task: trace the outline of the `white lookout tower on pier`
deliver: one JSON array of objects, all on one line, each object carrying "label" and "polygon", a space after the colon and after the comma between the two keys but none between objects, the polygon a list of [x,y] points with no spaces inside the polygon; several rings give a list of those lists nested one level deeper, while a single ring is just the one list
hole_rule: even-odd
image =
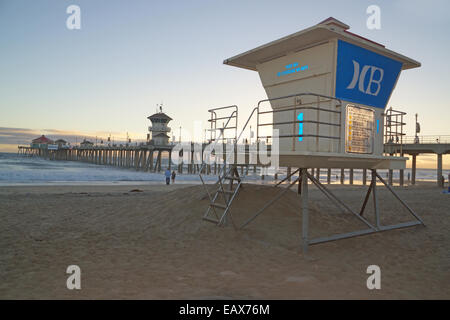
[{"label": "white lookout tower on pier", "polygon": [[152,125],[148,127],[149,132],[150,132],[147,139],[147,143],[152,145],[159,146],[169,145],[169,136],[168,134],[171,130],[171,128],[167,126],[168,122],[172,120],[172,118],[162,112],[162,105],[159,106],[160,111],[148,117],[152,124]]}]

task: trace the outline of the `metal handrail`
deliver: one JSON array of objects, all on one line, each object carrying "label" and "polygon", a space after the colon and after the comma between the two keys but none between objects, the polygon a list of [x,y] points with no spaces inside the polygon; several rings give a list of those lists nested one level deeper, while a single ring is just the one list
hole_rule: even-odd
[{"label": "metal handrail", "polygon": [[[238,106],[236,105],[231,105],[229,106],[221,107],[210,109],[207,111],[211,113],[211,118],[207,121],[211,123],[211,128],[207,131],[210,131],[210,139],[212,142],[213,138],[212,136],[214,131],[214,140],[218,139],[217,138],[216,136],[217,130],[221,130],[221,131],[229,129],[235,129],[235,136],[237,135],[238,117]],[[235,109],[230,116],[218,118],[217,116],[217,112],[215,112],[219,110],[230,109],[228,108],[233,108]],[[217,128],[217,122],[218,120],[222,120],[224,119],[228,119],[227,124],[221,128]],[[233,127],[228,127],[228,124],[231,119],[235,119],[235,126]],[[220,135],[219,138],[220,140]]]},{"label": "metal handrail", "polygon": [[[297,120],[277,123],[259,123],[259,115],[278,112],[283,112],[295,110],[314,110],[335,113],[341,114],[343,112],[317,107],[308,107],[302,106],[285,108],[268,111],[260,111],[261,103],[296,97],[309,96],[328,99],[328,101],[336,101],[340,103],[335,106],[340,107],[342,103],[341,99],[336,98],[325,95],[312,93],[299,93],[295,94],[260,100],[257,105],[252,111],[238,136],[234,139],[237,144],[256,111],[257,117],[257,144],[260,138],[272,138],[272,136],[259,136],[259,127],[261,126],[283,124],[312,123],[340,127],[341,123],[333,123],[311,120],[305,120],[301,121]],[[311,137],[333,139],[340,139],[340,136],[327,136],[316,134],[304,134],[302,135],[296,134],[290,135],[280,135],[279,138],[306,137]],[[217,115],[215,111],[236,107],[238,106],[231,106],[221,107],[208,110],[213,116],[209,121],[212,123],[221,118],[217,118]],[[215,139],[214,148],[224,131],[227,128],[228,124],[233,117],[234,112],[228,118],[227,124],[221,129],[221,133],[218,139]],[[233,154],[229,154],[224,160],[224,166],[229,162],[228,160]],[[200,170],[200,175],[203,170],[205,163],[203,163]],[[218,175],[220,176],[222,172],[222,166],[219,170]],[[237,122],[237,113],[236,115],[236,124]],[[306,104],[312,104],[316,102]]]},{"label": "metal handrail", "polygon": [[[403,140],[403,144],[409,144],[418,143],[416,142],[417,140],[419,144],[435,144],[446,143],[450,143],[450,135],[424,135],[420,136],[408,136],[404,136],[402,140]],[[391,142],[388,144],[399,144],[401,143]]]},{"label": "metal handrail", "polygon": [[[231,106],[221,107],[208,110],[211,114],[212,120],[213,118],[213,113],[217,119],[216,109],[217,110],[221,110],[229,108],[235,108],[235,109],[231,114],[223,128],[218,128],[223,130],[221,130],[218,140],[215,136],[214,140],[213,151],[219,140],[224,133],[224,129],[228,126],[229,122],[234,118],[236,122],[235,126],[237,131],[238,108],[237,104]],[[203,179],[202,174],[204,167],[205,169],[206,162],[203,161],[203,156],[202,159],[202,164],[199,171],[199,176],[203,186],[204,186],[206,192],[211,203],[214,201]],[[217,131],[216,122],[216,121],[212,121],[211,124],[211,130],[214,122],[215,128]],[[219,178],[219,182],[221,185],[221,182]]]},{"label": "metal handrail", "polygon": [[276,100],[285,99],[293,97],[303,96],[308,95],[325,98],[332,100],[336,100],[340,102],[341,105],[342,103],[342,101],[338,98],[331,97],[326,95],[311,93],[297,93],[299,94],[295,94],[284,96],[273,98],[261,100],[258,103],[258,108],[262,102],[268,102]]},{"label": "metal handrail", "polygon": [[403,128],[406,124],[403,120],[403,118],[406,113],[401,111],[395,110],[391,107],[383,114],[385,119],[384,142],[388,144],[399,141],[400,145],[399,153],[401,157],[403,154],[403,150],[402,146],[404,137]]},{"label": "metal handrail", "polygon": [[[339,140],[339,148],[340,150],[341,136],[341,131],[338,136],[329,136],[319,135],[319,125],[326,125],[338,127],[341,127],[340,121],[337,123],[332,123],[319,121],[319,111],[341,114],[343,110],[334,110],[322,108],[318,105],[322,102],[338,101],[336,107],[340,107],[342,104],[342,100],[325,95],[312,93],[298,93],[296,94],[288,95],[274,98],[266,99],[259,101],[257,107],[258,111],[257,124],[257,141],[261,138],[272,138],[272,136],[259,136],[259,127],[262,126],[284,124],[293,124],[293,132],[295,132],[295,124],[300,123],[314,123],[317,125],[316,134],[301,134],[279,135],[278,138],[287,138],[306,137],[310,137],[318,139],[334,139]],[[275,123],[276,122],[260,124],[259,115],[279,112],[296,111],[298,110],[314,110],[318,112],[317,120],[303,120],[301,121],[296,119],[292,121]],[[301,100],[299,106],[288,106],[273,110],[260,112],[259,109],[262,103],[291,98],[300,97],[302,96],[308,96],[317,97],[317,101],[305,103],[307,105],[317,104],[317,107],[309,106],[301,106]],[[325,101],[320,101],[320,98],[328,99]],[[295,149],[295,142],[293,139],[293,149]]]},{"label": "metal handrail", "polygon": [[[246,128],[248,124],[253,116],[254,112],[259,108],[255,107],[252,111],[249,117],[243,127],[239,135],[236,139],[236,143],[238,143],[238,142]],[[232,154],[228,154],[227,157],[226,157],[223,165],[219,170],[218,176],[220,177],[220,175],[223,170],[223,169],[228,162],[229,162],[228,160],[230,156],[234,156],[233,152]]]}]

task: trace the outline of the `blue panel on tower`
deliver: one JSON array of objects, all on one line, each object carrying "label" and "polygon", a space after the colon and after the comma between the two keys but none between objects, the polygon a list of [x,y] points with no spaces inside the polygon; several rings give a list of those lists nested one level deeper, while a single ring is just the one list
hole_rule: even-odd
[{"label": "blue panel on tower", "polygon": [[335,96],[340,99],[365,105],[384,109],[394,87],[402,67],[402,63],[397,61],[375,53],[371,51],[338,39],[336,81]]}]

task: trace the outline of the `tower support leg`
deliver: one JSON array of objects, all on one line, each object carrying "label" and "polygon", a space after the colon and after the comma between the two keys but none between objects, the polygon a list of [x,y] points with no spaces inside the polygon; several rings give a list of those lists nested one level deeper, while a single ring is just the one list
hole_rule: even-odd
[{"label": "tower support leg", "polygon": [[303,255],[307,254],[308,250],[309,241],[308,240],[309,214],[308,201],[308,180],[306,172],[307,169],[301,169],[301,181],[302,185],[301,196],[302,218],[302,237]]}]

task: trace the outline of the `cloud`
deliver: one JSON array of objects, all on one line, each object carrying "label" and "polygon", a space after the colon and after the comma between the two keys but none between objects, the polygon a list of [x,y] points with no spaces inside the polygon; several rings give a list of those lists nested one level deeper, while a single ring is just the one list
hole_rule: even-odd
[{"label": "cloud", "polygon": [[[32,140],[44,134],[44,135],[53,140],[63,139],[72,144],[79,143],[85,139],[89,140],[93,142],[97,141],[100,143],[101,140],[106,141],[109,136],[117,143],[123,143],[126,141],[127,133],[111,132],[85,132],[69,131],[50,129],[46,129],[38,130],[34,129],[16,128],[0,127],[0,152],[11,152],[12,149],[17,150],[17,145],[29,145]],[[128,134],[132,141],[133,142],[143,142],[147,139],[140,134],[130,133]]]}]

